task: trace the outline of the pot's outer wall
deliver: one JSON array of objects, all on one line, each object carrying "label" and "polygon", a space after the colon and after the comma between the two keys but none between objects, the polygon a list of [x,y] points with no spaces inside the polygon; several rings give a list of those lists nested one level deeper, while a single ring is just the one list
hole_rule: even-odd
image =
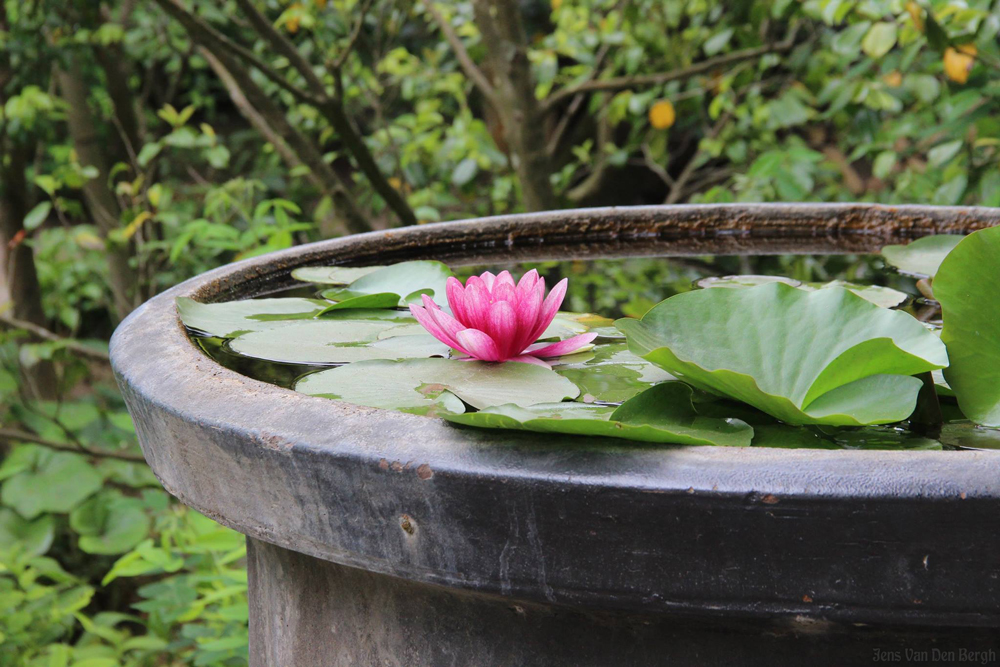
[{"label": "pot's outer wall", "polygon": [[991,453],[793,450],[632,445],[609,439],[561,437],[467,429],[436,420],[306,396],[233,373],[207,357],[190,341],[176,314],[174,299],[181,295],[207,301],[246,297],[289,281],[289,270],[303,265],[380,263],[420,257],[498,263],[548,258],[653,254],[876,251],[883,245],[934,233],[964,233],[1000,222],[994,209],[815,205],[649,207],[558,212],[435,225],[336,239],[233,264],[187,281],[142,305],[120,326],[111,343],[112,362],[148,461],[168,492],[214,519],[258,540],[336,563],[412,580],[547,604],[642,613],[673,611],[724,616],[800,615],[857,622],[1000,626],[1000,458]]}]

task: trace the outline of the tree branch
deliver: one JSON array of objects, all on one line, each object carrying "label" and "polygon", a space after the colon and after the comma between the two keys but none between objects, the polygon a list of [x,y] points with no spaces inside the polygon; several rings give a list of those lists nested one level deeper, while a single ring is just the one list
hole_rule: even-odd
[{"label": "tree branch", "polygon": [[272,46],[277,53],[287,58],[293,67],[302,75],[310,89],[313,96],[322,99],[328,97],[326,87],[313,70],[310,64],[302,55],[293,43],[280,33],[268,19],[257,9],[252,0],[236,0],[237,4],[244,13],[256,32]]},{"label": "tree branch", "polygon": [[343,67],[354,48],[361,34],[366,16],[374,0],[366,0],[362,5],[360,11],[360,15],[350,36],[347,43],[341,52],[334,61],[331,67],[335,72],[339,72]]},{"label": "tree branch", "polygon": [[80,356],[107,363],[109,359],[108,353],[101,350],[83,345],[71,339],[65,338],[37,324],[5,315],[0,313],[0,324],[7,327],[26,331],[34,338],[41,340],[60,343],[67,349]]},{"label": "tree branch", "polygon": [[498,108],[498,101],[496,92],[483,72],[473,61],[461,40],[451,25],[433,4],[432,0],[421,0],[424,7],[438,25],[444,37],[451,47],[459,64],[470,80],[480,91],[494,109]]},{"label": "tree branch", "polygon": [[55,450],[75,453],[98,458],[105,458],[137,463],[146,463],[145,458],[141,455],[124,452],[116,452],[79,447],[49,440],[32,433],[16,429],[0,428],[0,440],[7,443],[24,442],[31,443]]},{"label": "tree branch", "polygon": [[628,76],[599,80],[587,81],[577,85],[566,87],[554,92],[541,103],[542,112],[550,112],[561,102],[578,94],[599,91],[617,91],[637,87],[662,84],[674,81],[687,79],[697,75],[745,61],[759,58],[772,53],[784,52],[793,48],[798,30],[796,25],[788,37],[781,42],[732,52],[702,61],[684,68],[652,74]]},{"label": "tree branch", "polygon": [[216,49],[220,48],[243,60],[258,70],[278,86],[292,94],[298,101],[315,106],[319,104],[317,98],[289,82],[287,78],[257,57],[252,51],[238,44],[189,11],[177,0],[154,0],[163,10],[178,21],[196,41]]}]

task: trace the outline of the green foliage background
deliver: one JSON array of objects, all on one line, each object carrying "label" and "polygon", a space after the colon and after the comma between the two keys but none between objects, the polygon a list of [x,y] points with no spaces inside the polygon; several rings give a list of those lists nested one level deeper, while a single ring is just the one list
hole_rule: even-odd
[{"label": "green foliage background", "polygon": [[[0,314],[0,665],[103,667],[117,665],[234,665],[246,663],[246,577],[242,537],[181,506],[164,493],[143,461],[107,364],[106,341],[117,322],[142,300],[181,280],[226,262],[341,233],[542,208],[688,202],[817,201],[1000,205],[999,4],[988,0],[804,0],[519,0],[504,21],[489,18],[492,0],[439,3],[409,0],[1,0],[0,10],[0,228],[8,299]],[[653,304],[648,285],[679,280],[653,261],[577,277],[567,303],[575,310],[604,310],[626,301],[625,312],[638,316]],[[824,266],[788,261],[798,278],[823,280]]]}]

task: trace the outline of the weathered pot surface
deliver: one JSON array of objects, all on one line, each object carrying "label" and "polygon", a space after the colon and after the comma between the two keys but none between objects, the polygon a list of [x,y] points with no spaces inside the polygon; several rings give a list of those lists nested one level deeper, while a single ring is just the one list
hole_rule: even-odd
[{"label": "weathered pot surface", "polygon": [[688,613],[719,617],[796,617],[860,623],[1000,626],[1000,458],[991,453],[757,449],[636,445],[608,439],[559,437],[460,428],[438,420],[301,395],[230,372],[202,353],[188,337],[175,311],[176,296],[215,301],[248,297],[288,284],[291,269],[305,265],[370,264],[425,258],[464,263],[630,255],[864,252],[931,233],[965,233],[1000,222],[995,209],[818,205],[715,205],[600,209],[504,217],[380,232],[322,242],[232,264],[185,282],[145,303],[120,326],[111,343],[112,362],[136,425],[145,456],[167,490],[202,513],[255,539],[315,558],[408,580],[561,608],[628,614]]}]

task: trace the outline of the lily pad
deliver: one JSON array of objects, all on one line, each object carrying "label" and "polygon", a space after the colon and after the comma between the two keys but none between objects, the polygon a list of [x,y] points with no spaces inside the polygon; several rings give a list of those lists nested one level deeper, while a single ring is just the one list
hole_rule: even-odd
[{"label": "lily pad", "polygon": [[485,409],[478,412],[443,416],[448,421],[469,426],[579,435],[604,436],[647,442],[694,445],[750,446],[754,430],[742,421],[702,417],[696,413],[691,401],[692,389],[681,382],[668,382],[649,389],[617,408],[576,403],[555,403],[527,406],[503,405]]},{"label": "lily pad", "polygon": [[918,239],[906,245],[892,245],[882,248],[881,254],[886,263],[895,268],[901,273],[921,278],[934,277],[946,256],[961,242],[964,237],[960,235],[934,235]]},{"label": "lily pad", "polygon": [[[580,391],[573,383],[551,370],[530,364],[515,362],[500,363],[468,362],[444,359],[411,359],[400,361],[363,361],[305,376],[296,385],[295,389],[306,394],[336,398],[355,404],[381,408],[404,409],[425,408],[440,403],[440,395],[449,392],[478,409],[509,403],[524,406],[575,398]],[[464,408],[459,407],[452,412],[463,412]]]},{"label": "lily pad", "polygon": [[178,297],[176,303],[179,315],[185,326],[218,337],[233,337],[243,333],[265,330],[283,326],[291,321],[312,318],[331,304],[321,300],[301,298],[272,298],[254,299],[208,304],[201,303],[186,297]]},{"label": "lily pad", "polygon": [[904,303],[910,298],[907,294],[891,288],[875,285],[865,285],[837,280],[825,283],[819,282],[804,283],[787,277],[760,275],[734,275],[732,276],[705,278],[695,283],[702,288],[746,288],[776,282],[781,282],[808,291],[833,287],[842,287],[875,304],[885,308],[894,308]]},{"label": "lily pad", "polygon": [[698,290],[677,295],[652,308],[641,320],[623,319],[615,323],[626,335],[630,351],[653,362],[697,388],[741,400],[790,424],[858,425],[897,422],[910,416],[922,382],[910,376],[946,366],[949,358],[940,340],[907,313],[880,308],[844,289],[835,287],[808,292],[778,282],[740,290],[718,289]]},{"label": "lily pad", "polygon": [[423,260],[398,263],[380,268],[353,281],[346,288],[339,290],[328,290],[323,293],[324,298],[339,302],[366,295],[390,293],[398,295],[400,305],[419,300],[420,294],[426,294],[443,302],[446,294],[446,280],[454,274],[445,264],[436,261]]},{"label": "lily pad", "polygon": [[1000,226],[978,231],[966,237],[942,262],[933,283],[934,293],[942,307],[943,319],[942,341],[946,344],[951,363],[943,375],[953,391],[964,414],[977,423],[1000,427],[1000,320],[997,316],[1000,300],[998,289],[1000,282]]},{"label": "lily pad", "polygon": [[348,309],[375,309],[394,308],[397,306],[399,299],[398,295],[391,293],[375,293],[377,294],[364,295],[353,297],[331,304],[319,312],[316,316],[320,317],[324,316],[333,311]]},{"label": "lily pad", "polygon": [[362,277],[386,267],[379,265],[378,266],[352,267],[333,266],[329,267],[302,267],[293,270],[291,275],[294,279],[309,283],[335,285],[348,285]]},{"label": "lily pad", "polygon": [[621,403],[644,391],[653,385],[676,378],[656,365],[630,352],[625,343],[609,343],[595,346],[591,352],[580,355],[574,355],[557,360],[554,370],[575,383],[581,390],[581,401],[589,402]]},{"label": "lily pad", "polygon": [[395,335],[379,340],[379,334],[403,328],[392,321],[368,320],[330,320],[323,319],[289,324],[281,328],[243,334],[230,342],[230,349],[241,355],[283,363],[316,364],[344,363],[376,359],[399,359],[448,355],[451,349],[427,333],[408,335]]}]

